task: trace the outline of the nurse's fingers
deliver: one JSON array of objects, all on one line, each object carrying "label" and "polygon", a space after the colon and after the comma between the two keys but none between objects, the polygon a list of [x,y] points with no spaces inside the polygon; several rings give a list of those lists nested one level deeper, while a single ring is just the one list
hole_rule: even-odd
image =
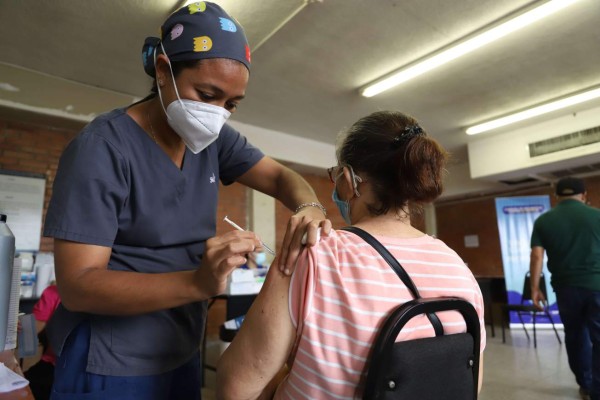
[{"label": "nurse's fingers", "polygon": [[214,244],[216,243],[220,243],[222,244],[241,239],[250,239],[255,241],[260,246],[260,239],[257,234],[251,231],[245,231],[233,230],[207,240],[207,243],[210,242]]},{"label": "nurse's fingers", "polygon": [[233,270],[247,263],[247,258],[239,255],[233,255],[222,260],[216,267],[218,270],[218,274],[226,277],[230,275]]},{"label": "nurse's fingers", "polygon": [[254,251],[260,245],[260,241],[254,233],[250,232],[235,231],[207,240],[205,249],[200,267],[196,272],[196,284],[206,297],[211,297],[223,293],[226,289],[228,276],[234,269],[248,262],[244,254]]},{"label": "nurse's fingers", "polygon": [[279,251],[280,255],[279,268],[285,275],[291,275],[294,269],[299,255],[304,245],[312,246],[317,243],[321,234],[328,236],[331,230],[331,223],[328,219],[324,219],[320,210],[308,207],[290,218],[282,245]]},{"label": "nurse's fingers", "polygon": [[234,256],[242,256],[260,247],[260,240],[257,235],[251,232],[233,231],[221,236],[215,237],[207,240],[203,259],[206,259],[212,265],[219,265],[225,259]]},{"label": "nurse's fingers", "polygon": [[[227,251],[232,254],[234,253],[239,254],[251,252],[258,248],[262,249],[262,243],[259,237],[254,232],[248,231],[231,231],[222,235],[212,238],[207,241],[207,246],[218,251]],[[251,243],[250,250],[248,250],[247,243]]]},{"label": "nurse's fingers", "polygon": [[298,228],[302,226],[303,224],[304,217],[299,215],[293,215],[288,222],[282,245],[279,251],[279,269],[286,274],[290,274],[291,273],[287,263],[290,251],[293,250],[293,245],[294,241],[298,242],[297,247],[299,247],[302,235],[302,233],[298,234]]}]

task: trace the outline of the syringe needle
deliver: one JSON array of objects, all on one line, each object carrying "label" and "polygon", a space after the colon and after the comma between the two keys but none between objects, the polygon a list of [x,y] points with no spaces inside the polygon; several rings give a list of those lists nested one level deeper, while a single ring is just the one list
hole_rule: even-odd
[{"label": "syringe needle", "polygon": [[[236,229],[242,231],[246,231],[238,225],[227,217],[226,215],[223,220],[232,226]],[[270,253],[273,255],[276,255],[276,253],[270,248],[262,241],[261,240],[261,245]]]}]

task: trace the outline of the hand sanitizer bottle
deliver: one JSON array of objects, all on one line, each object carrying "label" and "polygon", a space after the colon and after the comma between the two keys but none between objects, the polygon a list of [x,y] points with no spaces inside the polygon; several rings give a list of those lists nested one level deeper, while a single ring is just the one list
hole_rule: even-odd
[{"label": "hand sanitizer bottle", "polygon": [[9,310],[11,301],[11,292],[13,280],[13,267],[15,252],[15,238],[6,223],[7,219],[6,215],[0,213],[0,352],[5,350],[6,337],[8,328]]}]

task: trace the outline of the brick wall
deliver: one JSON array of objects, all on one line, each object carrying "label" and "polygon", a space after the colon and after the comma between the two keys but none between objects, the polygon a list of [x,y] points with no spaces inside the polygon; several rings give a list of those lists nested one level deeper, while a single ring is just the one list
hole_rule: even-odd
[{"label": "brick wall", "polygon": [[[444,204],[437,204],[436,209],[436,214],[438,230],[438,237],[456,251],[464,260],[476,276],[489,277],[500,277],[504,276],[496,214],[494,197],[490,196],[485,198],[466,200]],[[600,176],[584,179],[588,193],[588,202],[595,207],[600,207]],[[509,196],[550,195],[552,207],[556,204],[556,199],[552,188],[547,187],[514,194],[505,194]],[[465,235],[479,235],[479,248],[465,248],[464,239]]]},{"label": "brick wall", "polygon": [[[52,191],[52,186],[58,165],[59,158],[64,148],[75,135],[77,131],[51,128],[31,124],[0,120],[0,169],[36,173],[46,175],[46,184],[43,216],[45,214]],[[40,251],[53,251],[52,240],[48,238],[41,238]]]}]

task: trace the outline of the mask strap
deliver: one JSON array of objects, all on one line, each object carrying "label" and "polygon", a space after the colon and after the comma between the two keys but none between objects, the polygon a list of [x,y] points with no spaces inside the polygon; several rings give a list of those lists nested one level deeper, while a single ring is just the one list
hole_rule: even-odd
[{"label": "mask strap", "polygon": [[358,191],[358,183],[362,183],[363,182],[362,178],[354,173],[353,169],[349,164],[348,167],[349,168],[351,173],[352,183],[354,191],[354,195],[355,193],[356,197],[360,197],[361,194]]},{"label": "mask strap", "polygon": [[[160,86],[157,81],[157,88],[161,106],[163,109],[163,110],[167,116],[168,118],[168,115],[164,106],[161,91]],[[155,70],[157,70],[156,65],[156,59],[157,47],[158,46],[154,47],[153,55],[153,59]],[[163,49],[163,53],[164,51],[164,49],[161,42],[160,44]]]},{"label": "mask strap", "polygon": [[[162,41],[161,40],[160,45],[163,52],[163,53],[167,59],[167,61],[171,74],[171,76],[176,94],[177,98],[181,103],[181,99],[179,95],[172,68],[170,60],[164,48]],[[160,100],[161,105],[163,109],[163,110],[167,116],[168,117],[163,101],[160,89],[160,85],[157,84],[158,92]],[[157,47],[155,47],[153,56],[154,60],[155,70],[157,70],[156,65],[157,51]]]}]

